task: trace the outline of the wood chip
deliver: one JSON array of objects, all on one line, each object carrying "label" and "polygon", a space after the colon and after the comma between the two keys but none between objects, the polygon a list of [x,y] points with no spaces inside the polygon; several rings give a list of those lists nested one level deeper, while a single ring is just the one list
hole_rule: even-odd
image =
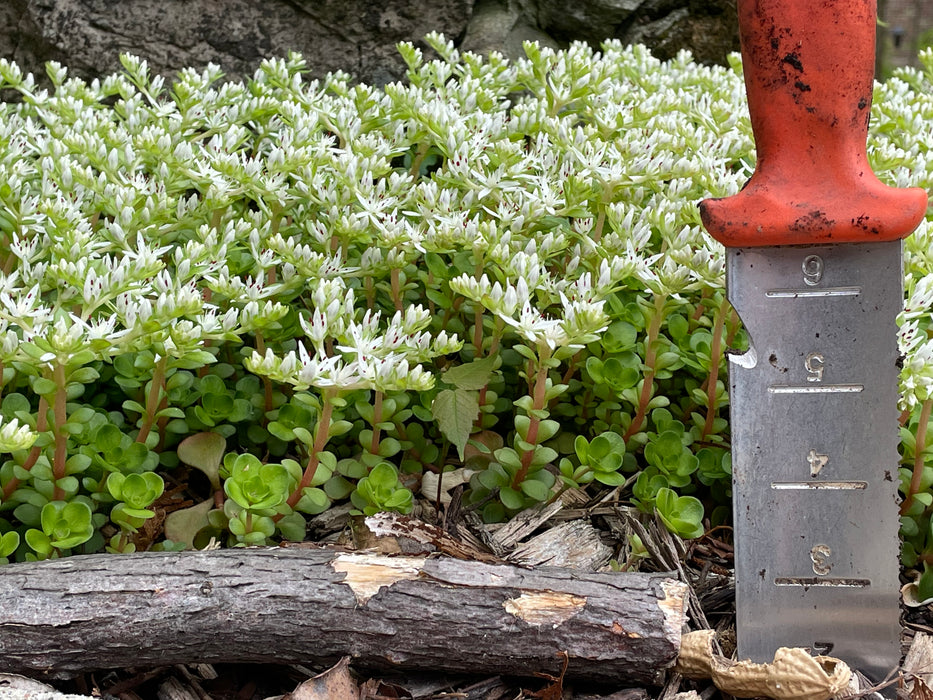
[{"label": "wood chip", "polygon": [[528,566],[554,566],[583,571],[596,571],[609,562],[613,551],[601,541],[599,531],[586,521],[578,520],[563,523],[540,534],[519,545],[507,558],[510,562]]},{"label": "wood chip", "polygon": [[422,544],[431,546],[443,553],[458,559],[479,561],[487,563],[497,563],[503,561],[488,552],[483,551],[473,544],[461,541],[442,529],[418,519],[390,512],[382,512],[365,518],[365,525],[373,534],[381,537],[386,536],[411,539]]},{"label": "wood chip", "polygon": [[493,538],[504,550],[511,550],[521,541],[529,536],[549,520],[564,507],[560,500],[553,503],[543,504],[527,509],[518,514],[496,532]]},{"label": "wood chip", "polygon": [[574,700],[648,700],[647,690],[640,688],[632,688],[614,692],[608,695],[574,694]]},{"label": "wood chip", "polygon": [[158,700],[201,700],[198,694],[189,686],[181,682],[178,678],[171,676],[159,685],[157,692],[157,696]]}]

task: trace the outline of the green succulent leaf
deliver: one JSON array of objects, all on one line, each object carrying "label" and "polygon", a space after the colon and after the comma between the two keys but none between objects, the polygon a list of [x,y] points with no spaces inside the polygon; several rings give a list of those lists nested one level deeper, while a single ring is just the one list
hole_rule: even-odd
[{"label": "green succulent leaf", "polygon": [[60,501],[55,501],[46,504],[42,509],[40,519],[43,533],[47,536],[52,547],[59,549],[70,549],[85,542],[91,538],[95,529],[92,523],[92,512],[89,506],[82,501],[74,501],[67,503]]}]

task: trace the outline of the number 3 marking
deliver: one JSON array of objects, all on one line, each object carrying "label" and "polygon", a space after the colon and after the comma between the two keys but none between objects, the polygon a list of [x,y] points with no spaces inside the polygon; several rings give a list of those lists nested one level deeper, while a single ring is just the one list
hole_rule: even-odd
[{"label": "number 3 marking", "polygon": [[810,557],[814,573],[821,576],[826,575],[831,571],[832,565],[828,560],[832,553],[830,547],[824,544],[816,544],[810,551]]}]

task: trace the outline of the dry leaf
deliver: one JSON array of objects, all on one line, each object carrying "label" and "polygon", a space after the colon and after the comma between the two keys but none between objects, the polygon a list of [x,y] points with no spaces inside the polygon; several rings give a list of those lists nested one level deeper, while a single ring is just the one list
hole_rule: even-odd
[{"label": "dry leaf", "polygon": [[919,585],[917,580],[904,584],[901,588],[901,595],[903,603],[909,607],[923,607],[933,602],[933,598],[928,598],[921,600],[918,595],[919,591]]},{"label": "dry leaf", "polygon": [[337,698],[344,700],[359,700],[360,694],[357,684],[349,672],[349,657],[345,657],[336,664],[326,671],[301,683],[295,690],[284,696],[282,700],[333,700]]},{"label": "dry leaf", "polygon": [[542,689],[534,692],[525,691],[528,696],[542,700],[561,700],[563,696],[563,681],[569,662],[569,656],[566,652],[560,651],[557,656],[562,657],[563,661],[562,669],[559,676],[554,676],[550,674],[540,673],[534,674],[550,681],[550,684],[546,686]]},{"label": "dry leaf", "polygon": [[930,687],[933,682],[933,636],[918,631],[914,637],[901,669],[907,680],[911,700],[933,700],[933,692]]},{"label": "dry leaf", "polygon": [[181,542],[185,544],[187,549],[194,549],[194,538],[200,530],[209,525],[208,514],[214,507],[214,501],[212,497],[201,503],[187,508],[175,510],[166,516],[164,524],[164,530],[166,538],[175,542]]},{"label": "dry leaf", "polygon": [[438,497],[438,481],[441,481],[440,501],[444,506],[449,506],[452,499],[451,491],[457,487],[468,483],[476,470],[464,468],[459,468],[452,471],[444,472],[442,476],[429,471],[423,473],[421,484],[421,494],[433,503]]},{"label": "dry leaf", "polygon": [[369,679],[363,683],[360,689],[360,700],[410,700],[413,695],[400,685],[395,684],[376,679]]},{"label": "dry leaf", "polygon": [[675,670],[690,678],[699,679],[711,679],[716,687],[725,693],[740,697],[766,696],[778,700],[827,700],[846,688],[852,675],[849,667],[840,660],[825,656],[811,656],[805,649],[783,647],[776,650],[773,663],[760,664],[747,661],[734,662],[715,652],[713,648],[715,632],[709,629],[683,635],[680,654]]}]

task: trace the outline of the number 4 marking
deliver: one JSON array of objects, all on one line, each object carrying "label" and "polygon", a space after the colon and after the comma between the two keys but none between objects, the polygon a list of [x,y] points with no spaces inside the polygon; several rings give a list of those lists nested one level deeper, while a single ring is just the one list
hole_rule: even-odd
[{"label": "number 4 marking", "polygon": [[819,454],[812,448],[807,455],[807,460],[810,465],[810,474],[813,479],[818,476],[821,470],[828,462],[830,456]]}]

